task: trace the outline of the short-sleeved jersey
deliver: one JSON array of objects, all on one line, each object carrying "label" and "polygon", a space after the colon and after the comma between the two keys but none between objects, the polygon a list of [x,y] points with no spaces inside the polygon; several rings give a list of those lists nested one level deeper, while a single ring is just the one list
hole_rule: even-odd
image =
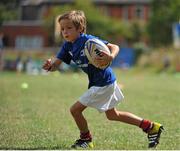
[{"label": "short-sleeved jersey", "polygon": [[[116,79],[114,74],[111,68],[109,67],[102,69],[97,68],[91,64],[89,64],[89,62],[86,56],[84,51],[84,47],[85,43],[88,39],[97,38],[97,37],[90,35],[85,34],[81,34],[80,37],[78,37],[74,43],[65,41],[57,55],[57,58],[61,60],[67,64],[70,64],[71,60],[79,67],[88,75],[89,83],[88,89],[89,88],[92,86],[98,86],[100,87],[108,85],[113,83]],[[101,40],[106,44],[109,44],[107,43],[109,42]]]}]

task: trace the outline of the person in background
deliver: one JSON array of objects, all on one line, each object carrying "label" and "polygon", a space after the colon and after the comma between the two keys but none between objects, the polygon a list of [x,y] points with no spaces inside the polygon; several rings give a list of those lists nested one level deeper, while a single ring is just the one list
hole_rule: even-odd
[{"label": "person in background", "polygon": [[4,70],[3,69],[3,51],[4,45],[3,41],[4,35],[1,31],[0,34],[0,71]]}]

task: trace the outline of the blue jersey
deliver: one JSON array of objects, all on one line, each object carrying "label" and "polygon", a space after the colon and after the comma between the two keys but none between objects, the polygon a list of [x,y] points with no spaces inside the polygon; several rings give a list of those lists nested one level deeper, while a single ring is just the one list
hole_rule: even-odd
[{"label": "blue jersey", "polygon": [[[113,83],[116,79],[114,74],[111,68],[109,67],[102,69],[97,68],[91,64],[87,63],[89,62],[86,56],[84,51],[84,47],[85,43],[88,39],[97,38],[97,37],[90,35],[85,34],[81,34],[80,37],[78,37],[74,43],[65,41],[57,55],[57,58],[68,64],[70,64],[71,60],[78,65],[77,66],[79,67],[88,75],[89,83],[88,89],[89,88],[92,86],[98,86],[100,87],[108,85]],[[106,44],[109,43],[106,41],[102,41]]]}]

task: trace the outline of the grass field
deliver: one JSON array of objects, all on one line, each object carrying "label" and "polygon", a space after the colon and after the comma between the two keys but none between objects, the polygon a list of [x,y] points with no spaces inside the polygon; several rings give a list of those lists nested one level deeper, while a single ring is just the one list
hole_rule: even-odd
[{"label": "grass field", "polygon": [[[40,76],[19,75],[12,73],[0,73],[0,149],[69,149],[69,147],[79,135],[79,132],[70,114],[69,109],[70,107],[87,88],[87,77],[83,74],[72,74],[68,73],[60,74],[56,72],[46,76],[38,75]],[[124,100],[117,108],[120,110],[129,111],[142,117],[161,122],[165,126],[165,131],[162,135],[160,143],[157,149],[162,150],[180,150],[180,75],[170,74],[152,74],[146,72],[140,73],[132,71],[127,72],[117,71],[116,69],[117,81],[124,85],[123,92],[125,96]],[[89,123],[89,126],[93,134],[95,146],[95,149],[107,149],[111,150],[115,149],[120,150],[132,150],[130,149],[139,150],[147,150],[147,141],[146,134],[144,133],[137,127],[118,122],[111,122],[106,119],[104,114],[101,114],[96,110],[89,108],[84,113]],[[21,89],[21,83],[26,82],[30,85],[28,89]]]}]

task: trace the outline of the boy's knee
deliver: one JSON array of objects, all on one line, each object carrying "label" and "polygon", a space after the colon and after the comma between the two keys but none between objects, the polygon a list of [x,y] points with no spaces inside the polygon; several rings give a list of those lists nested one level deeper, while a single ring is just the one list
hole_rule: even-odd
[{"label": "boy's knee", "polygon": [[106,115],[107,119],[111,121],[115,121],[119,119],[117,118],[120,118],[120,114],[115,110],[113,109],[108,111],[107,110]]},{"label": "boy's knee", "polygon": [[75,113],[75,109],[72,105],[70,108],[70,112],[73,116]]},{"label": "boy's knee", "polygon": [[71,106],[70,111],[71,115],[75,116],[79,114],[79,110],[74,106]]},{"label": "boy's knee", "polygon": [[83,110],[87,107],[83,105],[79,102],[77,102],[71,106],[70,111],[73,116],[80,116],[78,115],[82,114]]},{"label": "boy's knee", "polygon": [[110,114],[106,114],[107,119],[111,121],[115,120],[114,116],[113,116]]}]

